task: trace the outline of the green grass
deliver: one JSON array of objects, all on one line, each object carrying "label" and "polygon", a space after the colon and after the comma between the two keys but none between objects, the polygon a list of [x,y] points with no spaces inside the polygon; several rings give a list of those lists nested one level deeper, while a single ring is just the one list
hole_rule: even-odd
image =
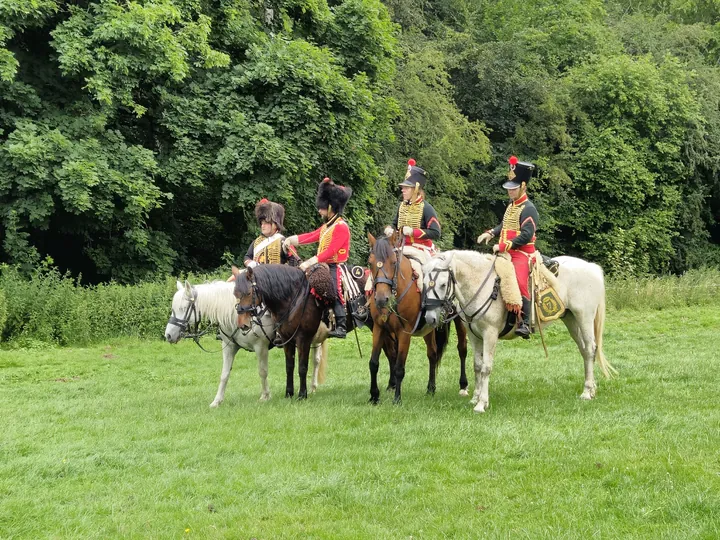
[{"label": "green grass", "polygon": [[[213,411],[208,406],[216,392],[221,360],[219,354],[205,354],[189,341],[175,346],[155,341],[124,340],[87,348],[0,351],[0,538],[582,538],[716,538],[720,536],[720,411],[717,393],[720,343],[717,306],[641,312],[610,311],[606,328],[606,354],[621,374],[611,381],[600,378],[597,399],[581,403],[583,362],[561,323],[548,331],[550,359],[545,361],[540,341],[500,343],[491,385],[491,409],[484,415],[474,415],[467,399],[457,396],[458,363],[453,341],[441,368],[436,396],[424,396],[427,368],[420,340],[414,342],[400,407],[385,393],[379,406],[369,406],[369,332],[361,332],[364,360],[359,359],[353,338],[331,343],[328,382],[305,402],[284,399],[284,364],[278,352],[271,356],[272,401],[260,405],[256,362],[249,354],[239,353],[223,406]],[[219,343],[207,339],[206,348],[219,349]],[[384,358],[380,374],[386,383],[387,367]]]}]

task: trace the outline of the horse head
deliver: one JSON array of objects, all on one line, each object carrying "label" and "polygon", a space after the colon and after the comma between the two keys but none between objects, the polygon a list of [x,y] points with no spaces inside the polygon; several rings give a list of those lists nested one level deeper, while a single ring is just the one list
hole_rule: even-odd
[{"label": "horse head", "polygon": [[398,286],[398,264],[397,253],[388,237],[383,237],[376,239],[368,232],[368,238],[370,242],[371,252],[368,261],[373,281],[373,289],[375,304],[380,310],[388,307],[389,302],[394,301]]},{"label": "horse head", "polygon": [[254,273],[252,268],[242,271],[234,265],[231,270],[235,278],[235,286],[233,292],[236,299],[237,323],[239,328],[245,331],[251,329],[252,319],[252,315],[260,309],[262,301],[258,293]]},{"label": "horse head", "polygon": [[427,324],[436,327],[444,323],[453,309],[454,291],[454,276],[452,268],[452,255],[448,256],[441,254],[432,259],[423,266],[424,307],[426,311],[425,318]]},{"label": "horse head", "polygon": [[177,291],[173,298],[171,311],[171,315],[165,330],[165,337],[167,342],[172,343],[176,343],[187,334],[190,327],[197,327],[200,317],[195,304],[197,297],[197,293],[190,283],[186,280],[184,284],[177,282]]}]

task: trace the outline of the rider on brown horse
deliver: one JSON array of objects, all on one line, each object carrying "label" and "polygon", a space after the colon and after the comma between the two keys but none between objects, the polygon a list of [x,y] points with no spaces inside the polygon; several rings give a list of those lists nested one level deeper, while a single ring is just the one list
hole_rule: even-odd
[{"label": "rider on brown horse", "polygon": [[343,295],[341,287],[341,271],[338,263],[344,263],[348,260],[350,245],[350,228],[341,215],[352,193],[351,188],[334,184],[329,178],[325,178],[318,188],[316,206],[320,215],[326,222],[319,228],[314,231],[289,237],[283,243],[283,249],[289,249],[295,246],[319,242],[317,254],[301,264],[300,268],[304,270],[318,263],[327,263],[330,269],[331,278],[337,294],[333,310],[335,315],[336,327],[329,335],[331,337],[346,338],[346,314]]},{"label": "rider on brown horse", "polygon": [[435,210],[425,199],[424,187],[427,181],[426,171],[416,166],[415,159],[410,159],[404,181],[399,184],[402,192],[403,200],[400,204],[392,225],[385,228],[384,232],[386,236],[391,236],[394,230],[399,230],[405,238],[405,244],[427,251],[430,255],[434,255],[436,251],[433,241],[438,240],[441,234],[441,227]]}]

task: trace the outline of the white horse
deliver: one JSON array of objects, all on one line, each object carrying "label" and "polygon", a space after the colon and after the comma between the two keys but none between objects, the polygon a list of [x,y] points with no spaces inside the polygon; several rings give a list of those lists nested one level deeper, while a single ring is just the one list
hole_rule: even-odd
[{"label": "white horse", "polygon": [[[165,330],[165,337],[168,342],[174,344],[184,337],[194,337],[189,332],[190,328],[197,329],[201,319],[219,326],[222,343],[223,364],[218,391],[210,406],[216,408],[224,401],[225,391],[236,354],[241,349],[255,353],[258,360],[258,371],[261,382],[261,390],[260,401],[266,401],[271,398],[270,388],[267,380],[268,370],[268,352],[270,343],[275,337],[274,321],[268,311],[262,317],[259,324],[253,324],[248,332],[242,332],[237,325],[237,316],[235,308],[234,283],[219,281],[192,286],[187,280],[183,286],[178,280],[177,291],[173,298],[171,316]],[[327,363],[327,327],[322,323],[312,343],[315,347],[313,376],[311,389],[313,393],[324,380]]]},{"label": "white horse", "polygon": [[[505,326],[508,312],[502,298],[492,299],[496,275],[493,263],[493,256],[472,251],[446,251],[430,260],[423,268],[428,305],[426,320],[431,325],[441,324],[450,302],[455,304],[469,329],[469,334],[474,350],[475,387],[471,404],[475,405],[474,411],[480,413],[486,411],[489,405],[489,380],[493,365],[496,345],[500,334]],[[616,372],[603,355],[602,345],[605,314],[605,289],[603,271],[598,265],[573,257],[563,256],[555,258],[559,263],[558,288],[557,293],[565,304],[567,310],[562,320],[576,343],[584,360],[585,375],[584,388],[580,398],[588,400],[595,396],[594,360],[597,360],[606,377]],[[511,331],[506,337],[515,338],[515,334]],[[550,323],[542,323],[543,328]]]}]

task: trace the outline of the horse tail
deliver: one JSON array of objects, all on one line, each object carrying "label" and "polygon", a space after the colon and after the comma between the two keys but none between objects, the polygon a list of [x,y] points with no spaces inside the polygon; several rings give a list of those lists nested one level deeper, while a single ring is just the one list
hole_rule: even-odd
[{"label": "horse tail", "polygon": [[604,294],[598,306],[594,320],[594,334],[596,346],[594,361],[597,361],[603,372],[606,378],[611,378],[619,372],[607,361],[603,352],[603,337],[605,317],[605,299]]},{"label": "horse tail", "polygon": [[320,357],[320,361],[318,373],[318,384],[324,384],[326,379],[327,368],[328,346],[328,341],[326,338],[319,346]]}]

